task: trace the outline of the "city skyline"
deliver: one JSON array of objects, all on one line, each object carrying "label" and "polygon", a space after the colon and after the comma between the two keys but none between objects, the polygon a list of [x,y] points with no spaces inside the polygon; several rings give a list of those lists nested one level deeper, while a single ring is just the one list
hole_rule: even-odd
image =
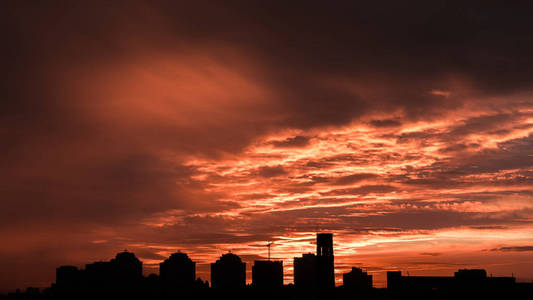
[{"label": "city skyline", "polygon": [[[83,266],[87,262],[113,259],[110,255],[126,248],[142,261],[145,272],[156,273],[160,263],[179,250],[194,259],[197,276],[209,281],[211,264],[229,251],[240,255],[250,281],[253,261],[271,256],[283,262],[286,284],[292,280],[294,257],[316,252],[315,232],[334,233],[336,284],[354,267],[363,267],[378,288],[386,286],[387,270],[402,270],[403,274],[441,276],[452,274],[459,269],[485,269],[490,276],[514,276],[520,281],[533,281],[533,23],[531,2],[476,3],[452,0],[376,1],[227,1],[198,0],[52,1],[7,1],[2,12],[2,31],[5,40],[1,49],[3,96],[0,117],[0,293],[28,286],[48,286],[54,279],[57,265]],[[267,264],[259,268],[278,270],[279,266]]]},{"label": "city skyline", "polygon": [[[272,260],[269,255],[268,260],[255,260],[252,267],[252,283],[246,283],[246,265],[239,256],[230,252],[221,255],[219,259],[211,264],[211,283],[196,276],[196,263],[185,253],[178,251],[159,264],[159,275],[153,273],[143,277],[143,262],[138,259],[135,254],[124,250],[108,261],[98,261],[86,264],[84,268],[66,265],[56,267],[56,281],[46,288],[27,287],[25,295],[32,296],[41,295],[48,298],[61,298],[85,295],[102,296],[123,296],[134,295],[147,297],[168,298],[189,295],[200,297],[231,295],[235,298],[264,297],[269,293],[284,298],[307,294],[315,296],[313,291],[320,293],[331,293],[337,290],[331,297],[345,297],[357,295],[365,295],[375,298],[402,295],[453,295],[458,294],[487,295],[491,294],[525,296],[533,292],[533,282],[517,283],[515,276],[500,277],[487,274],[486,269],[459,269],[451,276],[404,275],[401,271],[387,271],[387,289],[377,289],[373,284],[373,276],[358,267],[352,267],[350,271],[342,274],[342,285],[336,285],[333,278],[334,268],[333,233],[316,233],[316,253],[303,253],[301,257],[294,257],[294,282],[287,285],[283,283],[284,274],[282,261]],[[9,293],[8,297],[23,294],[20,288],[14,293]],[[212,294],[207,293],[206,289],[215,290]]]},{"label": "city skyline", "polygon": [[[392,268],[386,271],[386,286],[375,285],[371,273],[363,266],[352,266],[345,272],[336,269],[334,262],[334,251],[333,234],[321,232],[315,235],[315,253],[307,252],[293,258],[294,264],[288,268],[284,266],[283,261],[269,256],[255,259],[248,269],[239,255],[229,251],[220,255],[216,262],[208,263],[211,267],[208,277],[197,276],[196,261],[180,250],[172,253],[158,264],[158,272],[152,272],[154,268],[149,268],[131,252],[125,249],[109,261],[101,260],[77,266],[67,265],[57,266],[55,274],[55,281],[48,286],[16,288],[22,291],[27,289],[32,291],[36,289],[45,293],[51,288],[56,293],[79,293],[88,288],[79,282],[84,275],[93,280],[91,284],[96,292],[116,280],[125,284],[130,281],[134,282],[143,278],[150,280],[155,275],[161,283],[164,295],[178,294],[185,290],[209,287],[217,289],[224,288],[234,289],[249,286],[261,289],[276,289],[289,285],[303,290],[328,289],[341,286],[363,291],[377,288],[386,288],[391,291],[391,280],[395,281],[392,291],[402,291],[401,282],[411,289],[417,289],[424,292],[424,287],[443,288],[449,288],[454,285],[453,281],[464,273],[463,278],[477,278],[482,277],[493,278],[493,273],[487,273],[484,268],[459,268],[453,277],[429,275],[426,270],[413,274]],[[514,273],[510,276],[498,276],[494,277],[506,284],[517,282]],[[117,271],[113,271],[113,265],[121,265]],[[214,276],[214,269],[218,264],[216,274]],[[328,274],[336,274],[335,279]],[[265,245],[270,248],[272,242]],[[300,269],[296,274],[294,268]],[[298,260],[299,267],[295,266]]]}]

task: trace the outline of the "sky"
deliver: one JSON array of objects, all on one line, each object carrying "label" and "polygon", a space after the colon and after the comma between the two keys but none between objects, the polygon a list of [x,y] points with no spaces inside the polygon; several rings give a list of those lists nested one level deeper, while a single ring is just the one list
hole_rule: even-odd
[{"label": "sky", "polygon": [[158,264],[176,250],[186,252],[197,264],[197,276],[209,281],[209,264],[230,250],[246,261],[249,281],[252,261],[267,258],[267,242],[272,242],[272,257],[283,260],[286,284],[292,282],[292,258],[315,250],[315,232],[334,232],[336,284],[342,284],[342,273],[359,266],[374,276],[374,286],[384,287],[386,270],[401,270],[412,275],[450,275],[459,268],[483,268],[495,276],[516,276],[519,281],[533,281],[533,58],[533,20],[526,2],[505,3],[436,1],[333,1],[135,1],[8,1],[2,11],[2,100],[0,124],[0,292],[29,286],[48,287],[55,279],[55,268],[61,265],[83,266],[93,261],[109,259],[126,248],[143,261],[144,274],[158,273]]}]

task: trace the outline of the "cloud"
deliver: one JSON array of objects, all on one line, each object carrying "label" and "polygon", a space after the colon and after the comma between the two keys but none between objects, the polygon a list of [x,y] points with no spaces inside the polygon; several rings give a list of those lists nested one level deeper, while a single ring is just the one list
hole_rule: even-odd
[{"label": "cloud", "polygon": [[287,173],[283,166],[277,165],[279,166],[266,166],[260,167],[257,171],[258,175],[264,177],[274,177],[286,175]]},{"label": "cloud", "polygon": [[496,248],[491,249],[491,251],[505,252],[526,252],[533,251],[533,246],[508,246],[504,247]]},{"label": "cloud", "polygon": [[361,173],[359,174],[354,174],[340,177],[335,179],[333,183],[335,185],[348,185],[359,182],[364,180],[376,178],[379,177],[375,174],[367,173]]},{"label": "cloud", "polygon": [[321,194],[325,195],[323,196],[334,195],[350,195],[355,194],[355,195],[359,194],[380,193],[388,193],[393,191],[397,189],[393,186],[389,185],[364,185],[356,188],[340,189],[334,189],[330,191]]},{"label": "cloud", "polygon": [[370,124],[375,127],[394,127],[399,126],[402,124],[399,120],[389,119],[386,119],[382,120],[374,120],[370,121]]},{"label": "cloud", "polygon": [[420,253],[420,255],[427,256],[438,256],[442,255],[442,253],[434,252],[424,252]]},{"label": "cloud", "polygon": [[276,147],[283,148],[300,147],[304,147],[308,145],[309,143],[310,137],[302,136],[295,136],[295,137],[284,139],[286,140],[276,141],[272,141],[271,144]]}]

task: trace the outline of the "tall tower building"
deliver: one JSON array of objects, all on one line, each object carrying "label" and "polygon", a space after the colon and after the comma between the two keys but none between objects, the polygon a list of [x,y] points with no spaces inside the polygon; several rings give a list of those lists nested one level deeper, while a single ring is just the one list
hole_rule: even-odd
[{"label": "tall tower building", "polygon": [[296,287],[332,288],[335,287],[334,266],[333,243],[333,234],[329,233],[321,233],[317,235],[316,243],[317,245],[317,254],[305,254],[299,258],[298,257],[294,258],[294,283]]},{"label": "tall tower building", "polygon": [[322,288],[331,288],[335,287],[334,263],[333,244],[333,233],[318,233],[317,236],[317,271],[318,277],[317,284]]},{"label": "tall tower building", "polygon": [[331,233],[318,233],[316,237],[317,250],[316,253],[317,256],[329,256],[333,257],[333,234]]}]

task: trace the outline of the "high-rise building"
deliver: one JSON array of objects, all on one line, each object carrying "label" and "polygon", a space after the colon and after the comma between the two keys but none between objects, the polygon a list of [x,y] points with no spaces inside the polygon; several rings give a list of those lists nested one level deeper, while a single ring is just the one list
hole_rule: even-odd
[{"label": "high-rise building", "polygon": [[318,233],[316,236],[316,244],[317,248],[316,255],[319,256],[329,256],[333,257],[333,234],[329,233]]},{"label": "high-rise building", "polygon": [[333,234],[329,233],[318,233],[317,236],[317,257],[318,277],[317,284],[322,288],[331,288],[335,287],[334,263],[333,244]]},{"label": "high-rise building", "polygon": [[128,282],[133,282],[142,278],[142,262],[136,257],[134,253],[123,251],[125,252],[118,253],[114,259],[111,259],[110,263],[112,267],[115,278],[119,281]]},{"label": "high-rise building", "polygon": [[241,288],[245,286],[246,278],[246,264],[242,261],[240,257],[236,255],[231,253],[227,253],[222,255],[219,260],[211,264],[211,286],[214,288]]},{"label": "high-rise building", "polygon": [[261,261],[257,260],[254,262],[254,266],[252,266],[252,284],[254,287],[265,288],[275,288],[283,286],[283,265],[282,261]]},{"label": "high-rise building", "polygon": [[366,272],[363,272],[362,269],[353,267],[351,271],[343,274],[343,287],[361,290],[368,290],[372,288],[372,275],[370,275]]},{"label": "high-rise building", "polygon": [[192,288],[195,283],[196,277],[196,264],[184,253],[178,252],[173,254],[167,259],[166,258],[164,262],[160,263],[160,278],[163,285],[167,287]]},{"label": "high-rise building", "polygon": [[115,277],[113,273],[113,269],[111,263],[106,261],[98,261],[86,265],[85,270],[85,274],[86,282],[90,289],[99,289],[97,288],[106,289],[112,285],[112,281]]},{"label": "high-rise building", "polygon": [[317,256],[311,253],[307,253],[302,255],[302,257],[294,257],[294,285],[298,288],[316,288],[317,286],[318,275],[317,260]]},{"label": "high-rise building", "polygon": [[294,258],[294,283],[296,287],[327,288],[331,288],[335,287],[334,266],[333,243],[333,235],[330,233],[321,233],[317,235],[317,254],[315,255],[310,253],[306,254],[299,258]]}]

